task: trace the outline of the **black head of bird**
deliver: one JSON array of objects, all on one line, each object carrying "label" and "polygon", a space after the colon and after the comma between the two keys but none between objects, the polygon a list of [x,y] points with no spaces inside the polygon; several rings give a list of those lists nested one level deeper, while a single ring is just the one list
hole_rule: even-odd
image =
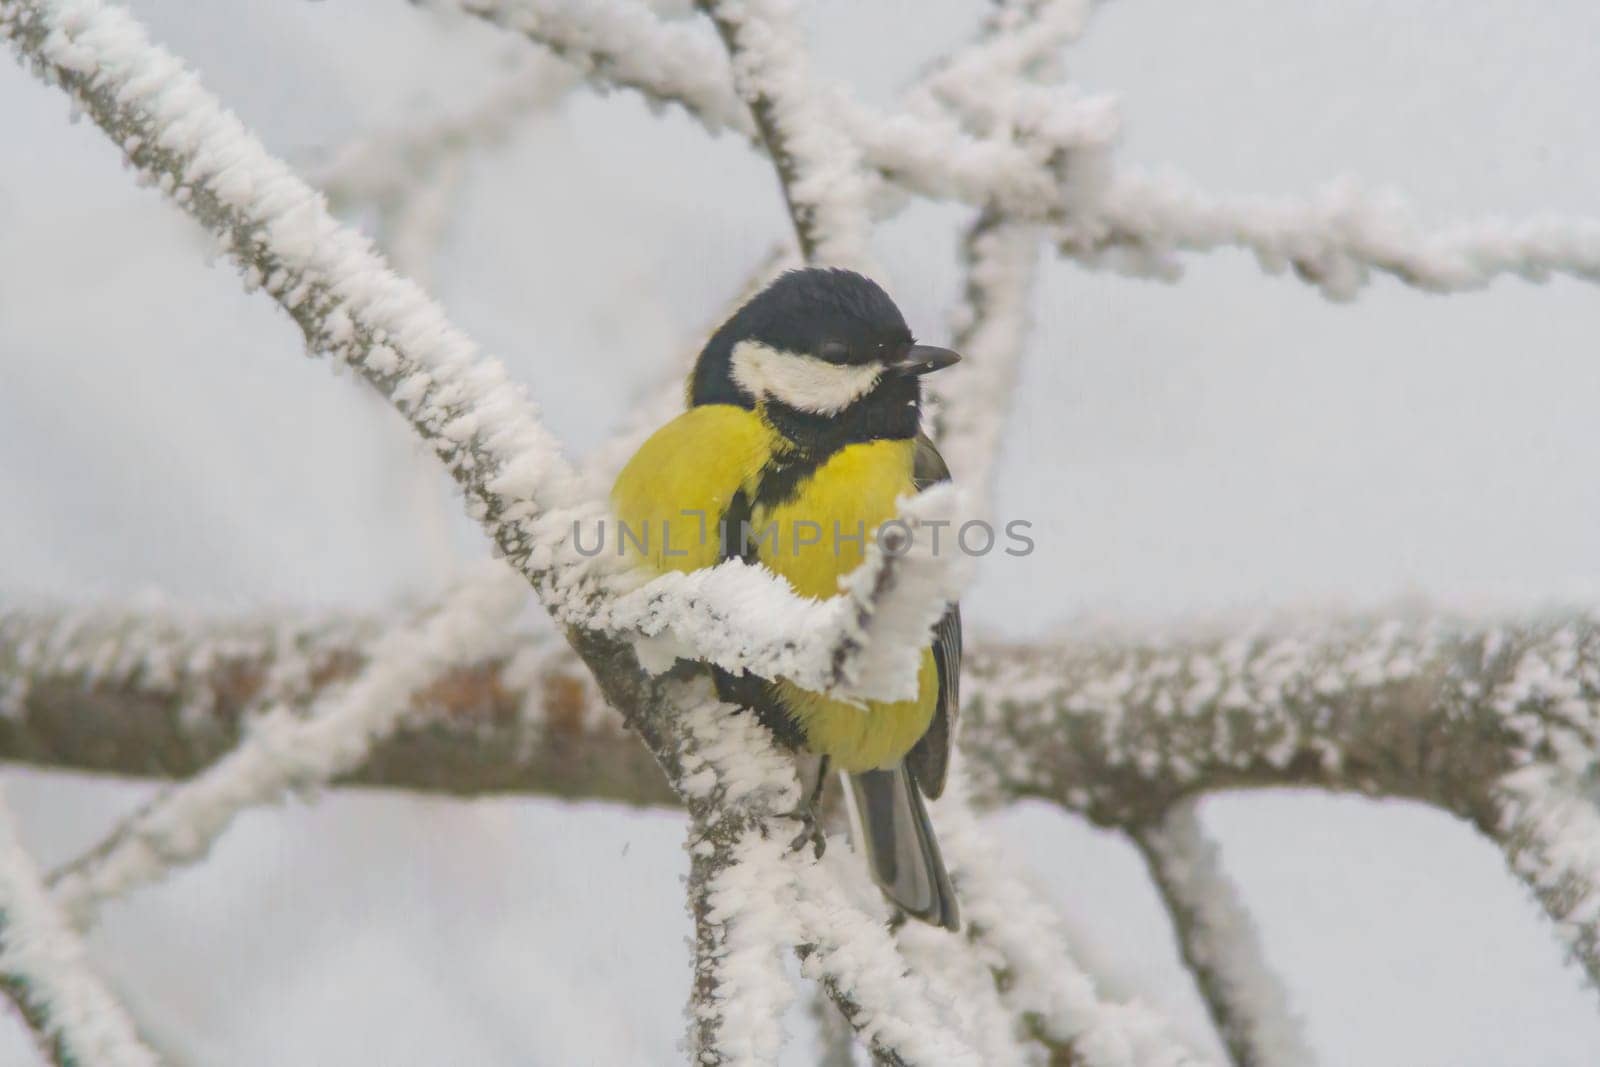
[{"label": "black head of bird", "polygon": [[917,344],[899,309],[879,285],[864,276],[847,270],[814,268],[787,272],[738,310],[710,339],[698,360],[690,385],[690,405],[729,404],[756,410],[796,446],[916,436],[920,420],[921,376],[952,364],[960,358],[949,349]]}]

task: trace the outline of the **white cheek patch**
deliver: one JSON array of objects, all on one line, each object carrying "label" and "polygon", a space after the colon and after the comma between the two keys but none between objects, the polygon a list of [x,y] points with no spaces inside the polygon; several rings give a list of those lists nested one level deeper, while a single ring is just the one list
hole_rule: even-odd
[{"label": "white cheek patch", "polygon": [[871,390],[881,377],[881,366],[874,364],[851,366],[834,364],[812,356],[783,351],[754,341],[742,341],[734,347],[731,357],[731,371],[734,381],[751,396],[772,398],[799,410],[819,414],[834,414],[844,409]]}]

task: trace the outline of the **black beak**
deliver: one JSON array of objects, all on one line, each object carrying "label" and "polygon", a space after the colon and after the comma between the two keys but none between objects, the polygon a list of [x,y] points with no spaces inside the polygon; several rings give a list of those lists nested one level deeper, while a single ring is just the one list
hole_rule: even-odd
[{"label": "black beak", "polygon": [[961,359],[960,355],[949,349],[926,345],[914,345],[909,348],[897,359],[888,364],[890,369],[902,374],[916,376],[927,374],[953,365]]}]

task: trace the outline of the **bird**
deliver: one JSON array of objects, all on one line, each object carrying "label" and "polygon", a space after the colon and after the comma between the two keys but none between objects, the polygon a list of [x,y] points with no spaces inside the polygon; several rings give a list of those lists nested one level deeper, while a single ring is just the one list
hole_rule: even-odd
[{"label": "bird", "polygon": [[[840,579],[860,565],[876,530],[897,515],[897,500],[951,478],[946,463],[922,429],[922,378],[960,360],[950,349],[917,343],[898,307],[881,286],[858,272],[817,267],[786,271],[736,310],[706,341],[687,383],[686,410],[651,435],[622,469],[610,497],[620,525],[660,533],[653,543],[631,543],[639,564],[660,572],[697,570],[735,559],[767,567],[803,597],[825,598],[838,594]],[[951,931],[960,930],[960,908],[924,803],[944,792],[959,704],[961,620],[958,604],[949,604],[922,654],[916,696],[908,700],[847,702],[791,683],[711,668],[719,698],[753,712],[784,746],[818,756],[816,785],[801,817],[810,815],[832,768],[843,776],[858,847],[879,890],[904,914]]]}]

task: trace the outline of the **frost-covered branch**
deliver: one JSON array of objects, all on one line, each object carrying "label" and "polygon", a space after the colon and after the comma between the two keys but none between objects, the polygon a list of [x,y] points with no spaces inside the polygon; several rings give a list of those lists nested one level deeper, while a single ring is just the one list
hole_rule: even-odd
[{"label": "frost-covered branch", "polygon": [[[141,27],[122,11],[90,0],[0,0],[0,26],[25,58],[73,95],[86,114],[122,147],[129,162],[218,238],[249,284],[262,287],[299,325],[310,349],[346,363],[389,400],[441,459],[468,497],[468,507],[506,559],[529,580],[561,624],[589,628],[648,626],[652,638],[671,628],[701,659],[772,678],[779,670],[753,652],[747,640],[780,601],[802,615],[812,607],[752,569],[668,579],[617,602],[615,557],[587,558],[577,547],[580,531],[600,525],[605,514],[537,418],[537,409],[496,360],[481,353],[419,288],[394,274],[366,240],[334,221],[321,197],[267,151],[174,57],[148,42]],[[874,633],[899,634],[903,617],[936,617],[952,577],[954,556],[914,553],[884,562],[872,586],[834,609],[835,628],[797,631],[788,639],[807,684],[857,695],[910,691],[916,665],[897,648],[873,649]],[[883,607],[887,627],[868,621]],[[892,580],[902,570],[923,577]],[[632,641],[636,631],[613,634]]]},{"label": "frost-covered branch", "polygon": [[[1540,621],[1474,625],[1444,620],[1307,623],[1212,637],[1202,628],[1169,634],[1081,632],[1038,647],[975,645],[967,650],[962,745],[980,807],[1027,796],[1057,801],[1109,828],[1142,826],[1191,793],[1253,787],[1302,786],[1444,802],[1453,811],[1482,802],[1501,776],[1529,764],[1557,766],[1570,780],[1582,780],[1600,749],[1600,618],[1582,614]],[[239,718],[272,702],[304,707],[358,675],[382,629],[369,620],[292,617],[225,620],[119,611],[37,613],[13,609],[0,615],[0,759],[144,777],[187,777],[239,738]],[[530,775],[536,767],[550,772],[543,730],[559,728],[601,761],[621,756],[628,737],[553,634],[521,630],[517,655],[446,673],[437,688],[421,695],[400,735],[375,750],[373,764],[338,780],[448,793],[566,792],[649,803],[664,796],[645,789],[615,793],[606,778],[558,777],[547,787]],[[417,765],[430,743],[442,761],[436,778]],[[513,770],[515,757],[527,760],[527,777]]]},{"label": "frost-covered branch", "polygon": [[364,764],[373,746],[396,730],[421,694],[451,670],[484,657],[508,655],[515,617],[527,600],[526,584],[500,564],[489,564],[420,623],[398,626],[378,640],[360,674],[303,712],[281,702],[246,720],[243,739],[202,773],[165,792],[115,828],[104,840],[54,874],[49,881],[62,907],[78,927],[90,926],[104,902],[165,876],[175,867],[200,860],[241,811],[320,787]]},{"label": "frost-covered branch", "polygon": [[[1555,273],[1587,281],[1600,280],[1600,219],[1555,216],[1518,221],[1490,219],[1429,230],[1397,196],[1369,194],[1350,181],[1336,182],[1307,197],[1233,197],[1204,192],[1183,178],[1150,175],[1114,165],[1111,155],[1119,126],[1113,97],[1083,94],[1066,83],[1041,83],[1061,46],[1080,31],[1087,5],[1071,0],[1021,0],[998,6],[980,40],[941,63],[910,91],[899,111],[874,110],[834,87],[810,93],[808,107],[844,136],[827,138],[890,184],[918,196],[959,200],[980,208],[996,207],[1009,218],[1051,224],[1059,250],[1085,264],[1171,278],[1180,270],[1175,253],[1237,247],[1252,251],[1270,273],[1289,268],[1333,298],[1348,299],[1379,272],[1428,291],[1474,290],[1507,273],[1538,282]],[[665,20],[634,0],[599,0],[581,5],[560,0],[467,0],[466,11],[510,26],[586,68],[597,82],[639,91],[655,102],[681,104],[712,128],[757,132],[739,104],[726,58],[694,26]],[[906,201],[883,197],[868,183],[865,190],[876,210],[892,210]]]},{"label": "frost-covered branch", "polygon": [[159,1059],[140,1038],[129,1016],[89,966],[84,947],[46,890],[35,864],[19,843],[8,805],[0,793],[0,990],[11,1000],[48,1060],[59,1067],[155,1067]]},{"label": "frost-covered branch", "polygon": [[1287,991],[1268,963],[1255,926],[1239,898],[1238,891],[1222,867],[1219,850],[1201,825],[1193,799],[1177,803],[1159,823],[1133,830],[1132,837],[1146,861],[1156,887],[1172,919],[1181,956],[1195,978],[1201,996],[1236,1067],[1311,1067],[1317,1060],[1305,1042],[1301,1023],[1290,1007]]},{"label": "frost-covered branch", "polygon": [[[651,104],[680,106],[714,132],[730,128],[761,144],[761,136],[748,108],[735,90],[730,61],[713,36],[696,25],[665,21],[636,0],[587,0],[580,4],[551,0],[466,0],[460,5],[467,13],[507,27],[585,69],[598,85],[638,91]],[[1000,141],[973,137],[937,108],[886,112],[865,106],[841,90],[824,87],[817,90],[833,121],[857,144],[866,162],[883,178],[921,196],[960,199],[979,206],[997,200],[1019,211],[1032,211],[1053,198],[1056,177],[1041,164],[1040,154]],[[1097,143],[1105,143],[1108,132],[1098,105],[1080,123]],[[880,197],[871,205],[878,210],[893,209],[893,202]]]},{"label": "frost-covered branch", "polygon": [[1171,278],[1181,271],[1174,253],[1234,247],[1252,251],[1265,270],[1276,274],[1288,268],[1332,299],[1351,299],[1377,274],[1387,274],[1406,284],[1436,293],[1480,289],[1501,275],[1514,275],[1539,283],[1556,274],[1591,282],[1600,281],[1600,219],[1549,215],[1520,221],[1494,218],[1429,230],[1398,194],[1370,192],[1352,180],[1333,181],[1307,197],[1221,197],[1199,190],[1185,179],[1122,170],[1099,192],[1091,209],[1063,220],[1055,235],[1062,252],[1086,262]]},{"label": "frost-covered branch", "polygon": [[699,0],[699,6],[712,18],[731,58],[734,86],[747,105],[776,170],[804,259],[811,264],[848,267],[873,273],[870,268],[870,187],[857,144],[836,127],[827,109],[812,87],[805,50],[794,23],[792,5],[784,0]]}]

